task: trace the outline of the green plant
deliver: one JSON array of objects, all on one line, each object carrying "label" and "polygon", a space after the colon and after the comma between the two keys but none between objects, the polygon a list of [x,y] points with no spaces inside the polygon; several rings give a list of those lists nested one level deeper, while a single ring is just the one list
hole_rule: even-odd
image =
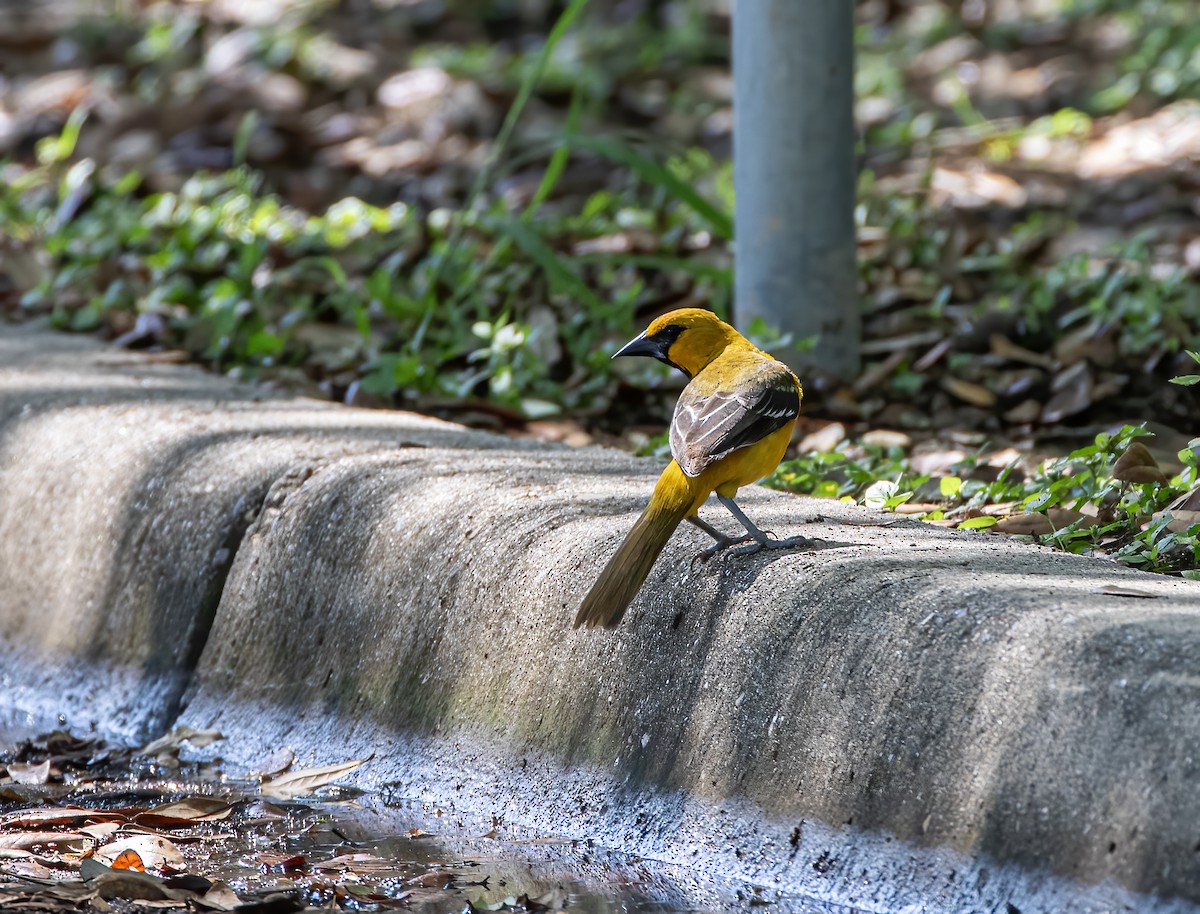
[{"label": "green plant", "polygon": [[[1101,433],[1089,444],[1027,472],[1013,459],[995,472],[977,477],[981,454],[969,456],[951,468],[951,474],[938,477],[915,473],[902,449],[844,441],[832,452],[804,454],[783,464],[769,483],[775,487],[816,496],[841,498],[888,511],[910,506],[914,499],[926,506],[915,515],[929,521],[950,522],[963,529],[1029,530],[1038,541],[1070,552],[1107,555],[1124,563],[1163,572],[1200,568],[1199,524],[1183,530],[1171,530],[1173,518],[1162,509],[1172,499],[1190,490],[1197,482],[1196,455],[1190,447],[1178,454],[1184,468],[1175,477],[1154,482],[1130,482],[1117,460],[1148,434],[1143,427],[1125,426],[1113,434]],[[999,518],[1031,517],[1038,522],[1009,524]]]}]

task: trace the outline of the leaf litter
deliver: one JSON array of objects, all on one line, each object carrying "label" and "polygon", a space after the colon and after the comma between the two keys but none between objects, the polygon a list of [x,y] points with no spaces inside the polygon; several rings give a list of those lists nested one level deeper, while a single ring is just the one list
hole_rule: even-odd
[{"label": "leaf litter", "polygon": [[[375,799],[334,783],[367,762],[363,759],[263,776],[231,777],[215,763],[180,762],[176,749],[182,741],[152,743],[139,752],[53,732],[0,755],[0,771],[46,766],[47,778],[14,797],[0,794],[0,910],[36,912],[238,911],[247,914],[279,914],[306,910],[389,911],[556,911],[594,894],[622,911],[693,909],[682,889],[672,889],[681,900],[676,907],[662,903],[662,885],[643,885],[653,877],[639,861],[634,873],[607,873],[627,864],[622,860],[609,861],[587,842],[522,840],[495,822],[490,832],[464,837],[462,823],[387,793]],[[582,866],[594,871],[603,860],[605,883],[580,883]],[[294,759],[289,749],[258,768],[287,768]],[[0,787],[10,786],[11,774],[2,775]]]}]

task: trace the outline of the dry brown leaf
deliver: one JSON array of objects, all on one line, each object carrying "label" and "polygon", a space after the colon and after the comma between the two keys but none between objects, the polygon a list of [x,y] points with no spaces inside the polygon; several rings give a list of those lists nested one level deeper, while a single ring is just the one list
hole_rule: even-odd
[{"label": "dry brown leaf", "polygon": [[262,852],[255,857],[263,872],[296,870],[305,867],[307,863],[306,858],[300,854],[282,854],[267,852]]},{"label": "dry brown leaf", "polygon": [[941,386],[954,397],[972,405],[985,409],[994,407],[996,400],[996,395],[989,389],[981,385],[951,376],[945,376],[941,382]]},{"label": "dry brown leaf", "polygon": [[893,510],[896,514],[903,515],[918,515],[932,512],[942,507],[940,504],[933,503],[906,502],[896,506]]},{"label": "dry brown leaf", "polygon": [[140,855],[134,849],[128,849],[123,851],[112,860],[111,865],[113,869],[119,869],[132,870],[140,872],[145,872],[146,868],[145,864]]},{"label": "dry brown leaf", "polygon": [[0,829],[83,824],[89,822],[124,822],[128,817],[124,811],[73,807],[30,809],[20,810],[0,818]]},{"label": "dry brown leaf", "polygon": [[90,886],[95,889],[98,895],[106,900],[121,899],[144,901],[182,901],[185,893],[177,893],[168,888],[161,880],[151,875],[130,870],[110,870],[88,880]]},{"label": "dry brown leaf", "polygon": [[935,476],[949,475],[953,467],[961,463],[966,458],[966,454],[963,450],[938,448],[927,450],[920,450],[920,444],[909,460],[915,474]]},{"label": "dry brown leaf", "polygon": [[996,532],[1014,535],[1043,535],[1052,533],[1054,529],[1049,519],[1044,514],[1036,513],[1032,514],[1016,515],[1000,519],[991,529]]},{"label": "dry brown leaf", "polygon": [[950,350],[954,343],[952,338],[947,337],[933,346],[923,355],[913,363],[912,370],[918,374],[924,374]]},{"label": "dry brown leaf", "polygon": [[310,794],[361,766],[367,760],[361,759],[331,765],[285,773],[261,784],[260,791],[264,796],[277,799],[289,799]]},{"label": "dry brown leaf", "polygon": [[347,871],[361,874],[394,869],[395,865],[393,861],[368,853],[352,853],[337,856],[328,860],[314,864],[314,868],[321,870],[336,871]]},{"label": "dry brown leaf", "polygon": [[158,806],[136,815],[133,820],[138,824],[151,827],[165,827],[186,826],[197,822],[216,821],[228,817],[233,808],[232,804],[220,799],[208,797],[190,797],[178,801]]},{"label": "dry brown leaf", "polygon": [[1092,379],[1085,363],[1080,362],[1081,370],[1068,369],[1055,378],[1054,389],[1057,391],[1043,407],[1041,417],[1042,423],[1053,424],[1087,409],[1092,403],[1091,391],[1092,387]]},{"label": "dry brown leaf", "polygon": [[295,757],[293,750],[288,747],[282,747],[274,751],[253,766],[251,776],[266,778],[283,772],[291,765]]},{"label": "dry brown leaf", "polygon": [[[1173,532],[1182,532],[1199,523],[1200,523],[1200,511],[1177,510],[1170,510],[1171,518],[1167,525],[1167,529]],[[1161,519],[1163,512],[1154,515],[1154,519]]]},{"label": "dry brown leaf", "polygon": [[1080,530],[1095,526],[1097,522],[1096,518],[1068,508],[1055,507],[1041,513],[1014,515],[1000,520],[990,529],[997,532],[1019,535],[1044,535],[1053,533],[1077,522]]},{"label": "dry brown leaf", "polygon": [[1021,347],[1002,334],[992,334],[989,339],[990,350],[993,354],[1011,361],[1019,362],[1048,370],[1053,367],[1053,361],[1049,356]]},{"label": "dry brown leaf", "polygon": [[55,871],[33,859],[14,859],[0,865],[0,873],[40,880],[52,880],[55,876]]},{"label": "dry brown leaf", "polygon": [[1033,399],[1026,399],[1004,412],[1003,417],[1006,422],[1015,425],[1024,425],[1032,423],[1038,420],[1042,411],[1042,404]]},{"label": "dry brown leaf", "polygon": [[66,850],[76,853],[81,852],[91,841],[91,837],[80,832],[20,831],[6,834],[0,833],[0,847],[21,850],[30,850],[36,847],[53,847],[59,850]]},{"label": "dry brown leaf", "polygon": [[7,764],[7,770],[9,775],[16,784],[31,786],[48,784],[51,779],[52,773],[50,758],[39,763],[25,764],[12,762]]},{"label": "dry brown leaf", "polygon": [[99,843],[105,843],[117,831],[123,826],[116,822],[102,822],[83,826],[79,828],[79,831],[95,841]]},{"label": "dry brown leaf", "polygon": [[1006,502],[998,502],[984,505],[980,511],[985,515],[1000,517],[1006,517],[1012,514],[1016,509],[1019,503],[1015,501],[1010,501]]},{"label": "dry brown leaf", "polygon": [[870,355],[894,352],[898,350],[908,350],[915,347],[930,345],[940,342],[943,338],[942,330],[932,330],[920,331],[891,338],[867,340],[862,343],[860,352],[864,355]]},{"label": "dry brown leaf", "polygon": [[797,447],[798,452],[803,453],[813,452],[826,453],[833,451],[836,446],[846,438],[846,428],[842,423],[835,422],[825,425],[821,428],[806,435],[800,441]]},{"label": "dry brown leaf", "polygon": [[133,851],[144,864],[143,868],[161,869],[165,866],[180,867],[186,862],[184,856],[172,842],[164,837],[137,834],[128,836],[119,837],[111,843],[97,849],[94,855],[95,859],[116,869],[128,869],[132,867],[118,866],[117,861],[127,852]]},{"label": "dry brown leaf", "polygon": [[885,449],[892,448],[908,448],[912,443],[911,437],[903,432],[885,429],[874,429],[863,434],[861,440],[864,444]]},{"label": "dry brown leaf", "polygon": [[1162,471],[1147,447],[1139,441],[1133,441],[1114,463],[1112,474],[1114,478],[1128,483],[1168,485],[1168,479]]},{"label": "dry brown leaf", "polygon": [[242,900],[228,883],[218,881],[213,883],[211,887],[202,896],[202,908],[224,911],[231,911],[243,904]]},{"label": "dry brown leaf", "polygon": [[406,884],[416,886],[431,888],[446,889],[455,878],[455,873],[448,870],[435,869],[412,878],[408,880]]},{"label": "dry brown leaf", "polygon": [[176,728],[167,734],[147,744],[140,750],[142,755],[155,756],[166,753],[177,753],[185,742],[189,743],[196,748],[202,748],[222,739],[223,735],[217,730],[199,730],[184,726]]}]

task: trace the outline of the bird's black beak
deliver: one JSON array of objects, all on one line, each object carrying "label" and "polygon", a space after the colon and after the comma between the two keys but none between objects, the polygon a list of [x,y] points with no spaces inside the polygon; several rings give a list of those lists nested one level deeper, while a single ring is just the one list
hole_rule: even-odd
[{"label": "bird's black beak", "polygon": [[627,356],[645,356],[665,360],[670,341],[666,341],[649,337],[643,332],[629,342],[615,353],[612,358]]}]

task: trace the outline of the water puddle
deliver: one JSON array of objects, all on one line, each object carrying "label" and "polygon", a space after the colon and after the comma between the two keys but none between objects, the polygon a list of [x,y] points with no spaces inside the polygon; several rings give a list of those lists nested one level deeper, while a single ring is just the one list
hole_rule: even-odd
[{"label": "water puddle", "polygon": [[[665,914],[771,908],[798,914],[848,914],[848,910],[785,897],[759,887],[711,879],[702,873],[636,858],[581,842],[526,834],[497,821],[486,834],[472,833],[436,809],[400,798],[362,793],[326,782],[321,770],[286,772],[264,783],[226,778],[217,767],[173,763],[170,751],[156,759],[59,733],[20,743],[0,757],[0,909],[19,911],[237,911],[246,914],[281,914],[305,910],[449,912],[619,912]],[[290,796],[311,789],[313,796]]]}]

